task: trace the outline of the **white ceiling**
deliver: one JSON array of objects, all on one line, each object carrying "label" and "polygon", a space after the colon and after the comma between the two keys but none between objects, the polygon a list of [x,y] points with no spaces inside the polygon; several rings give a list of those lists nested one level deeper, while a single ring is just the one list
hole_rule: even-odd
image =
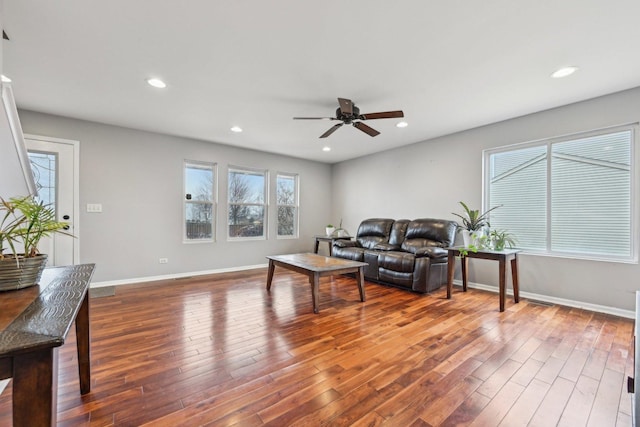
[{"label": "white ceiling", "polygon": [[[2,21],[11,41],[3,41],[3,72],[11,78],[19,108],[261,150],[332,163],[539,111],[640,85],[640,0],[443,0],[367,1],[235,0],[106,0],[5,0]],[[333,116],[338,97],[351,98],[363,113],[403,109],[408,128],[395,128],[398,118],[366,121],[382,134],[373,138],[352,127],[343,127],[325,140],[317,137],[337,122],[291,120],[295,116]],[[550,79],[550,73],[565,65],[579,66],[579,71],[566,79]],[[164,90],[153,89],[144,82],[149,77],[161,77],[169,86]],[[245,130],[237,135],[229,130],[235,124]],[[329,154],[320,150],[326,142],[333,148]]]}]

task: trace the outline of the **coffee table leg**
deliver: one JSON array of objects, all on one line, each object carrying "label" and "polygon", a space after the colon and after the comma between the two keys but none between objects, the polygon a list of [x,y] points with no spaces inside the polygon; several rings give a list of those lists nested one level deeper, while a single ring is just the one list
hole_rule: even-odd
[{"label": "coffee table leg", "polygon": [[318,313],[319,299],[319,275],[318,273],[314,273],[309,277],[311,284],[312,295],[313,305],[313,311],[316,315]]},{"label": "coffee table leg", "polygon": [[359,289],[361,301],[363,302],[367,300],[366,299],[364,287],[364,278],[363,267],[359,267],[356,273],[356,277]]},{"label": "coffee table leg", "polygon": [[273,261],[274,260],[269,260],[268,275],[266,289],[269,291],[271,287],[273,275],[274,273],[275,265]]}]

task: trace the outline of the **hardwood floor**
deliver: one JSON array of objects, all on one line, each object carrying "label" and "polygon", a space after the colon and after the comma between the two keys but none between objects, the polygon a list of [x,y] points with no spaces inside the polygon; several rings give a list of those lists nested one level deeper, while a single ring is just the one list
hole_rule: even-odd
[{"label": "hardwood floor", "polygon": [[[447,300],[445,287],[427,296],[366,282],[367,302],[361,303],[355,279],[335,276],[321,279],[319,314],[313,314],[310,287],[306,277],[277,268],[270,295],[265,289],[267,269],[117,287],[115,295],[91,299],[92,355],[92,392],[80,397],[73,331],[59,354],[58,426],[180,426],[350,426],[456,426],[631,426],[631,405],[625,378],[633,372],[632,320],[559,306],[544,306],[521,298],[519,305],[508,299],[505,313],[498,312],[498,294],[472,289],[465,294],[455,287],[452,300]],[[0,397],[0,426],[11,425],[11,386]]]}]

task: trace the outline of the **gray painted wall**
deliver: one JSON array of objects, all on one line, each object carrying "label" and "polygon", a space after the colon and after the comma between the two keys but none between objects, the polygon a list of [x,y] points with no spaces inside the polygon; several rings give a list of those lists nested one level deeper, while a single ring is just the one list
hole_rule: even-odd
[{"label": "gray painted wall", "polygon": [[[429,217],[455,219],[451,212],[460,212],[458,201],[462,200],[477,208],[482,206],[482,151],[485,149],[640,121],[640,87],[631,90],[517,118],[334,165],[332,177],[333,201],[333,218],[343,217],[345,229],[355,232],[360,221],[369,217],[412,218]],[[520,256],[520,279],[522,291],[553,297],[634,311],[634,291],[640,288],[640,267],[636,264],[628,264],[525,255]],[[497,264],[489,261],[471,260],[470,281],[497,287]],[[420,120],[407,112],[409,120]],[[640,191],[640,185],[636,184],[636,192]],[[636,135],[636,148],[640,136]]]},{"label": "gray painted wall", "polygon": [[[463,200],[479,208],[482,196],[482,150],[516,143],[640,121],[640,87],[631,90],[458,133],[330,166],[313,162],[204,142],[24,111],[20,113],[24,132],[80,141],[81,262],[97,262],[96,281],[121,280],[265,264],[264,255],[312,250],[313,236],[322,232],[326,223],[343,219],[343,226],[354,234],[361,219],[376,216],[398,218],[434,217],[455,219],[450,212],[459,211],[458,201]],[[273,221],[266,241],[227,242],[225,237],[226,193],[226,169],[228,164],[270,169],[272,182],[277,171],[299,173],[301,184],[301,236],[295,240],[276,240]],[[520,256],[521,291],[545,296],[634,311],[633,292],[640,287],[640,269],[639,265],[528,255]],[[217,242],[213,244],[182,244],[182,163],[184,159],[218,162],[220,183]],[[472,260],[470,278],[472,282],[497,287],[497,264]],[[84,207],[87,203],[103,203],[104,213],[86,214]],[[169,257],[169,264],[158,265],[158,257]]]},{"label": "gray painted wall", "polygon": [[[330,212],[330,197],[331,167],[325,164],[211,143],[21,110],[20,115],[24,133],[80,141],[80,263],[97,263],[94,282],[113,281],[266,264],[265,255],[311,251],[313,247],[313,235],[322,233]],[[228,164],[270,170],[270,188],[275,189],[276,172],[298,173],[300,182],[300,239],[276,239],[275,208],[270,209],[268,240],[235,242],[226,241],[226,189]],[[215,243],[182,243],[183,163],[185,159],[218,163],[218,188],[217,239]],[[86,213],[86,203],[102,203],[103,213]],[[168,264],[158,264],[161,257],[170,259]],[[270,204],[275,206],[275,195],[271,191]]]}]

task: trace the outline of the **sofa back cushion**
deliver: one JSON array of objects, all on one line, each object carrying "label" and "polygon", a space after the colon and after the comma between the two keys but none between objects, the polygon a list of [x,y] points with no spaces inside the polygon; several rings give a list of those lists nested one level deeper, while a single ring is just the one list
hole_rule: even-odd
[{"label": "sofa back cushion", "polygon": [[410,221],[407,227],[405,238],[401,246],[403,250],[414,254],[419,252],[420,248],[429,247],[434,247],[445,248],[453,245],[458,224],[454,221],[438,219],[423,218]]},{"label": "sofa back cushion", "polygon": [[385,243],[389,241],[391,230],[394,220],[385,218],[373,218],[362,221],[357,231],[356,240],[359,246],[367,249],[371,249],[379,243]]},{"label": "sofa back cushion", "polygon": [[394,222],[392,226],[389,240],[389,244],[400,247],[405,238],[408,225],[411,220],[405,219],[401,219]]}]

